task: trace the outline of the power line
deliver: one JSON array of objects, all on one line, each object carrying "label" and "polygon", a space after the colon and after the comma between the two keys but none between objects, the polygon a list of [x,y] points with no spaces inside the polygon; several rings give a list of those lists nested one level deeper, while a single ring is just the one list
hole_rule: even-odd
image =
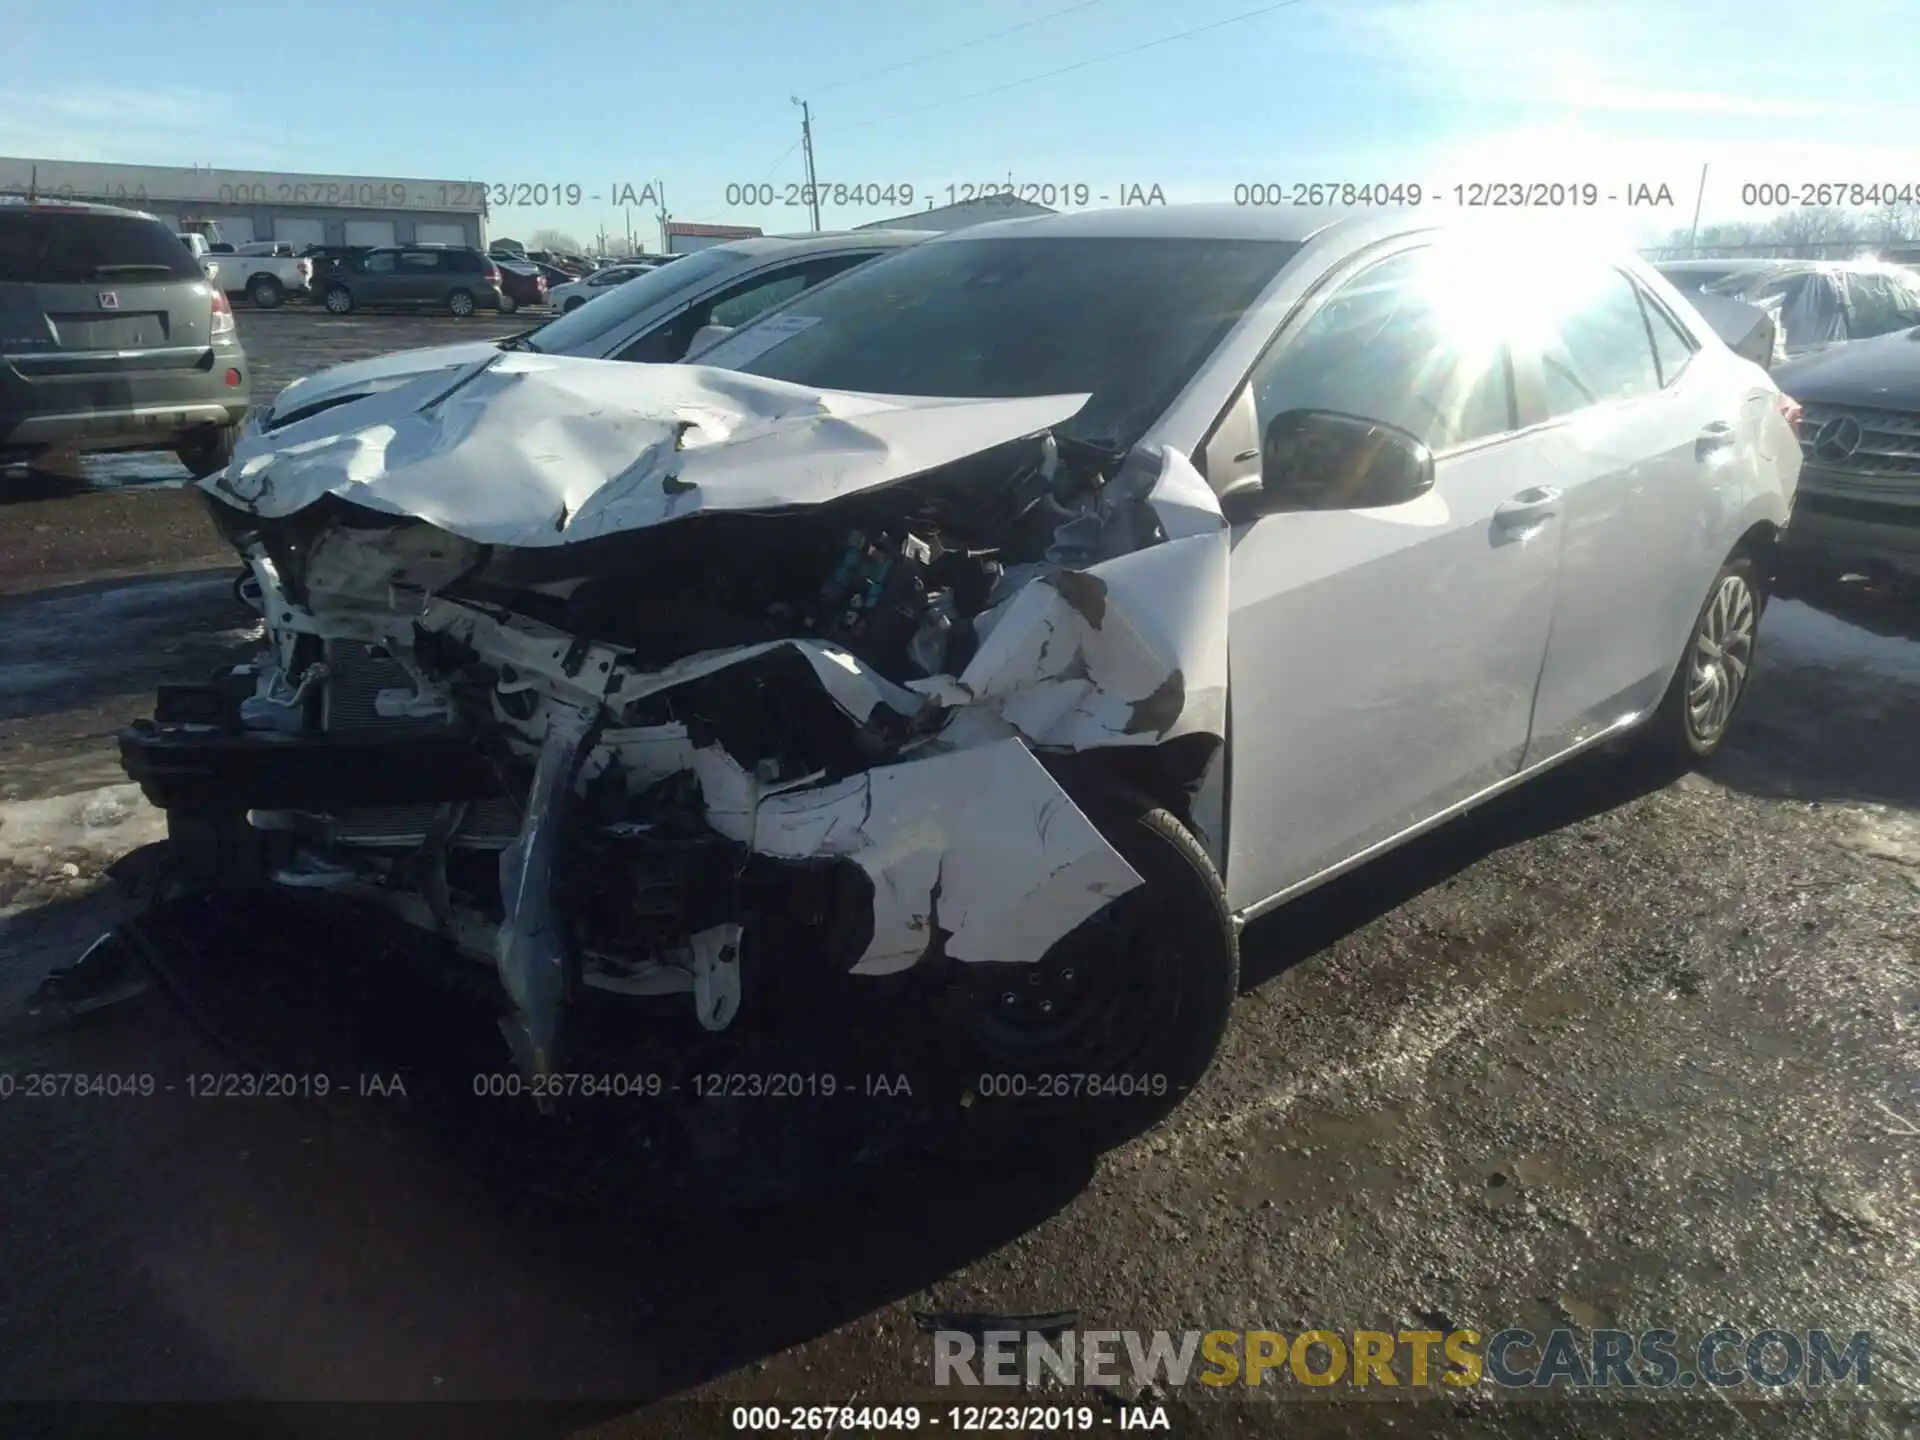
[{"label": "power line", "polygon": [[816,94],[839,89],[967,50],[1000,38],[1042,25],[1058,18],[1087,9],[1106,0],[1080,0],[1080,2],[1027,21],[987,34],[961,44],[902,61],[846,79],[819,86],[808,87]]},{"label": "power line", "polygon": [[985,89],[855,123],[842,128],[858,129],[1000,93],[1024,85],[1053,78],[1170,43],[1299,4],[1305,0],[1275,0],[1275,2],[1232,16],[1136,45]]}]

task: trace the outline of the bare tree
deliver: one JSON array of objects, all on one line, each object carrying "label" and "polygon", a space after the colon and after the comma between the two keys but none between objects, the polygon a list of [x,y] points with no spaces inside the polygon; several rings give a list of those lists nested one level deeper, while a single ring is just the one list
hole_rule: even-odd
[{"label": "bare tree", "polygon": [[583,250],[581,243],[573,236],[556,228],[545,228],[534,231],[531,237],[532,247],[541,250],[566,254],[580,254]]},{"label": "bare tree", "polygon": [[1864,238],[1865,228],[1860,214],[1832,207],[1800,207],[1787,210],[1766,227],[1766,240],[1797,249],[1852,243]]}]

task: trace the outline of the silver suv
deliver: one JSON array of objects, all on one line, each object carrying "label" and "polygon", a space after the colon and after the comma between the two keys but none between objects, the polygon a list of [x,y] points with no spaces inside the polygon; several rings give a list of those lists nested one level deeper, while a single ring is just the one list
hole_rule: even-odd
[{"label": "silver suv", "polygon": [[193,253],[155,216],[114,207],[76,203],[0,203],[0,461],[27,459],[48,451],[172,450],[197,479],[224,467],[249,404],[248,367],[227,298],[207,280]]}]

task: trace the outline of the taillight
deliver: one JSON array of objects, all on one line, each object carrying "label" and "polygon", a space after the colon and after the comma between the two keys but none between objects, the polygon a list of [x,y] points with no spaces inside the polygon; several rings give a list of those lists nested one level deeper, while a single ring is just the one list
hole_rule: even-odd
[{"label": "taillight", "polygon": [[212,288],[212,311],[211,336],[216,337],[234,333],[236,326],[231,306],[224,292],[216,286]]},{"label": "taillight", "polygon": [[485,273],[485,277],[490,284],[498,284],[501,279],[501,274],[497,267],[489,266]]},{"label": "taillight", "polygon": [[303,258],[296,261],[297,271],[303,279],[310,280],[313,273],[313,261]]},{"label": "taillight", "polygon": [[535,279],[536,289],[541,293],[546,293],[548,286],[546,277],[538,275]]}]

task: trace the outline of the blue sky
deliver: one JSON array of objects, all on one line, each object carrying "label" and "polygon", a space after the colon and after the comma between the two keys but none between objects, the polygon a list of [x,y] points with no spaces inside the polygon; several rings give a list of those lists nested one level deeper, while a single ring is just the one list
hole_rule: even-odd
[{"label": "blue sky", "polygon": [[[1178,8],[1147,0],[955,0],[945,5],[854,0],[710,0],[687,5],[329,0],[315,10],[182,10],[113,0],[8,0],[8,85],[0,94],[0,155],[580,186],[585,196],[658,181],[675,218],[805,228],[804,209],[727,206],[727,184],[801,180],[797,95],[812,102],[821,180],[914,185],[917,202],[969,181],[1159,186],[1169,200],[1232,199],[1234,185],[1254,181],[1419,181],[1430,188],[1502,178],[1670,187],[1674,209],[1616,216],[1641,231],[1688,223],[1703,163],[1710,163],[1706,219],[1739,217],[1741,185],[1756,181],[1920,181],[1912,60],[1920,51],[1920,7],[1907,0],[1844,0],[1823,5],[1694,0],[1200,0]],[[586,199],[579,206],[494,212],[491,234],[624,232],[623,215]],[[828,226],[885,218],[886,205],[825,211]]]}]

